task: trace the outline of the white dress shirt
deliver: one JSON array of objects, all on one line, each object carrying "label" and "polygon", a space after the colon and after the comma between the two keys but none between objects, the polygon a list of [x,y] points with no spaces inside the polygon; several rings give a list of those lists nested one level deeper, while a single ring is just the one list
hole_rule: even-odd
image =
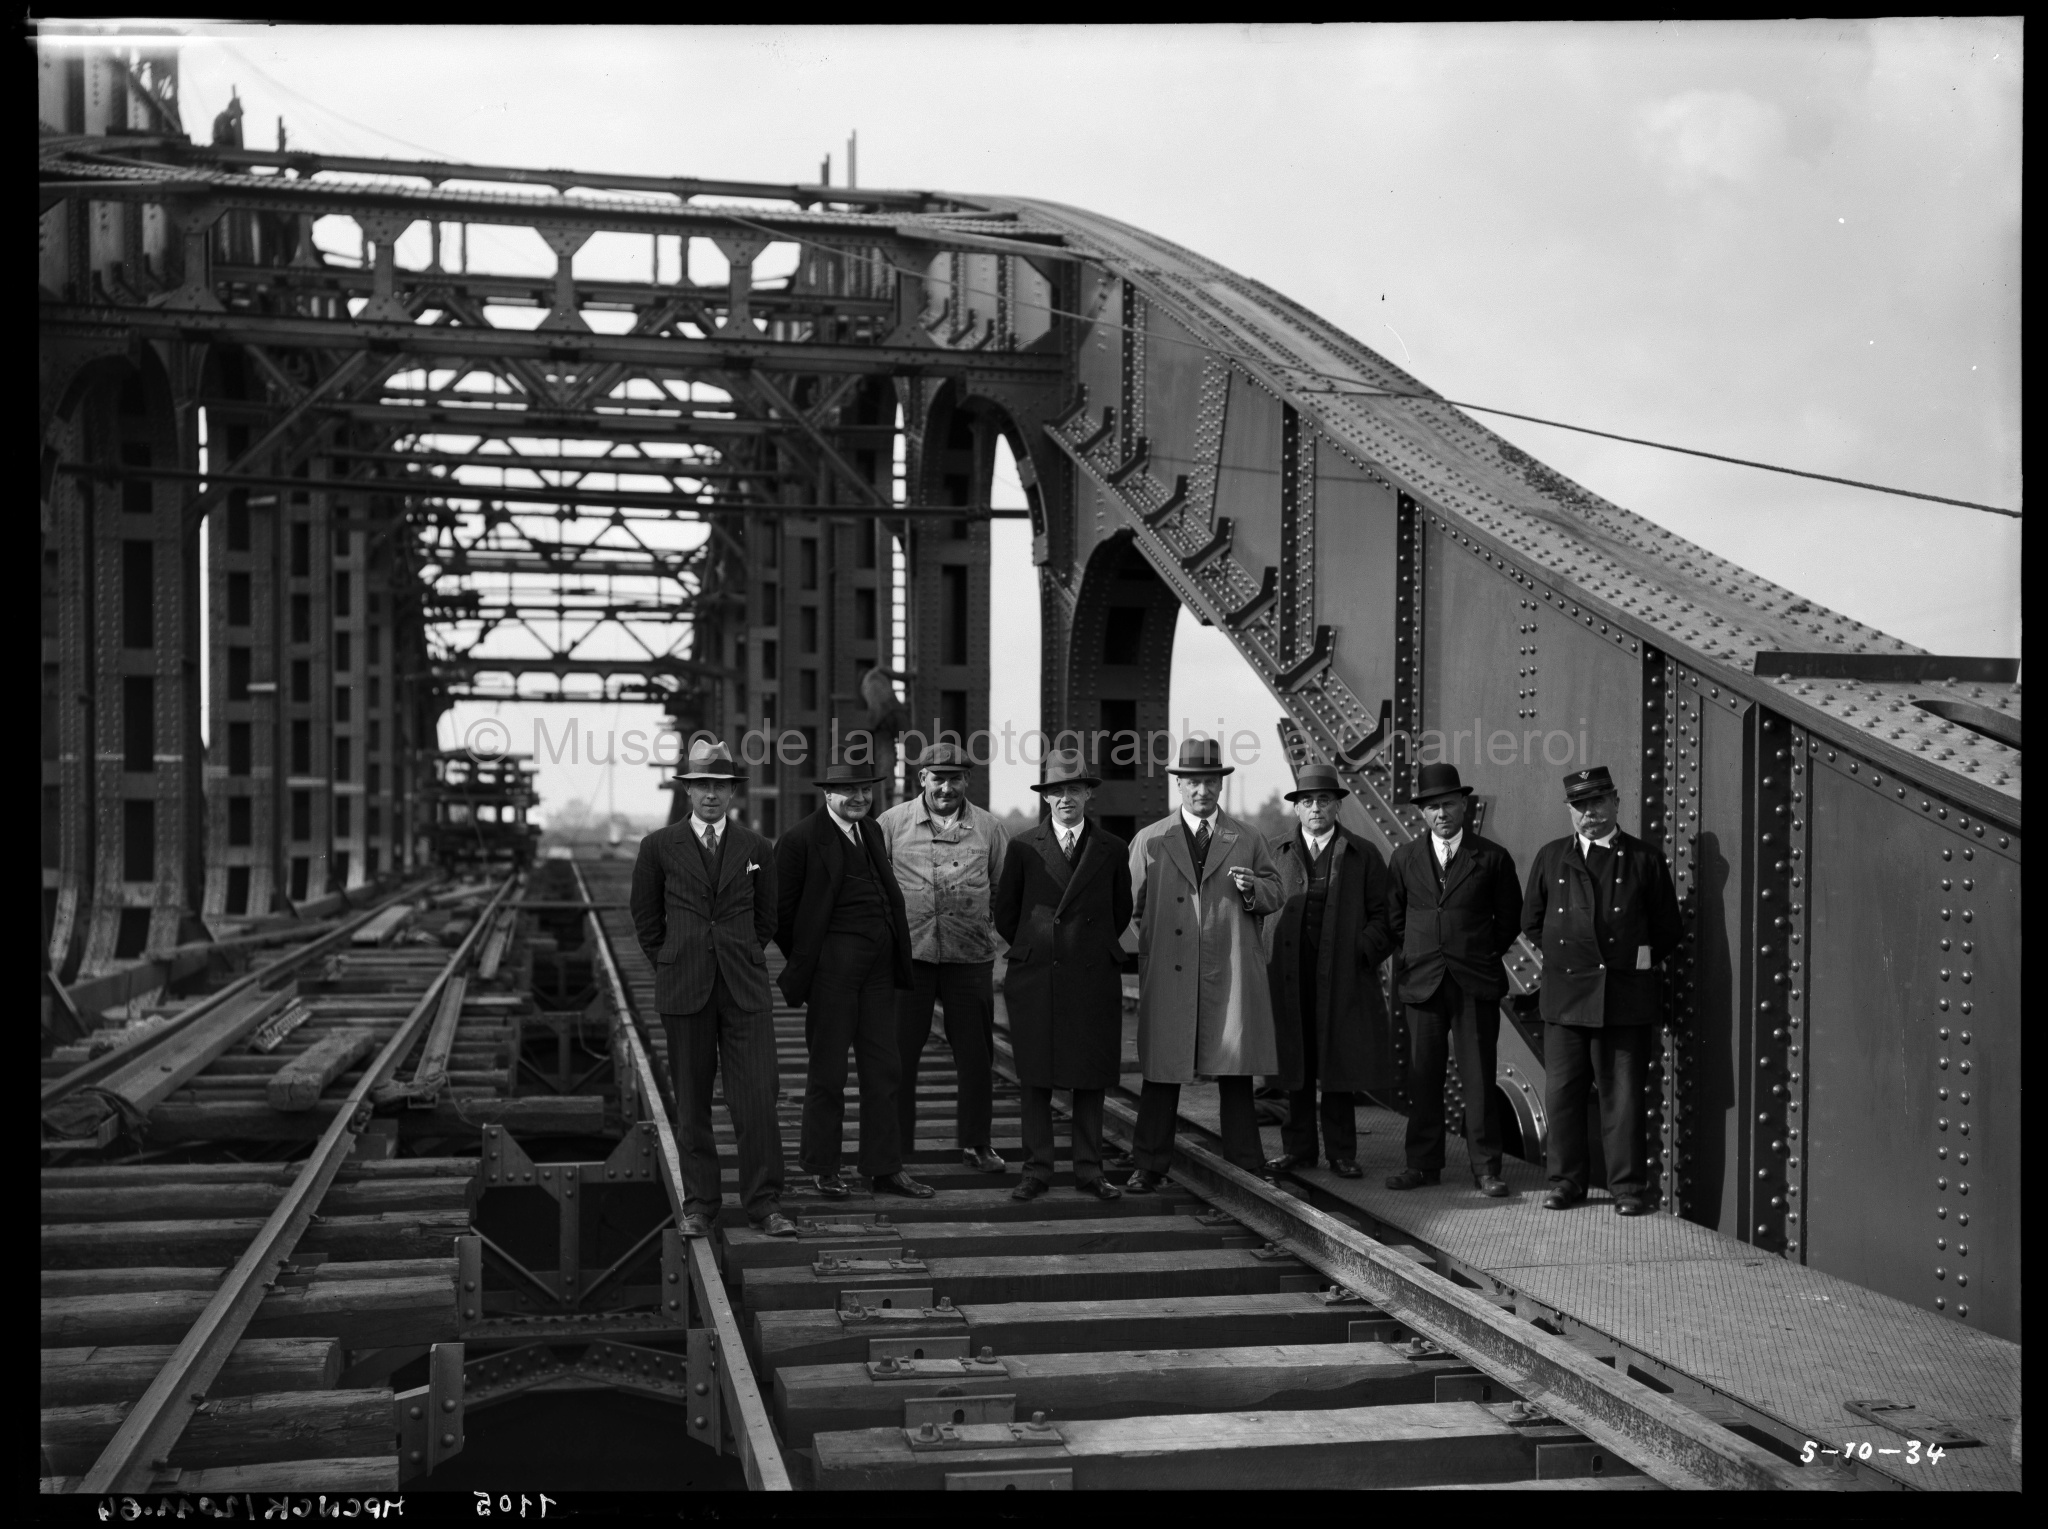
[{"label": "white dress shirt", "polygon": [[1615,847],[1614,842],[1618,832],[1618,827],[1609,829],[1606,835],[1601,839],[1593,840],[1582,834],[1577,837],[1583,859],[1591,848],[1595,845],[1611,850]]},{"label": "white dress shirt", "polygon": [[1461,828],[1460,831],[1447,840],[1432,834],[1432,842],[1439,868],[1447,866],[1449,859],[1454,857],[1462,841],[1463,833]]},{"label": "white dress shirt", "polygon": [[1071,829],[1054,821],[1054,829],[1063,855],[1071,861],[1075,847],[1084,825],[1075,825]]},{"label": "white dress shirt", "polygon": [[1303,837],[1308,846],[1312,858],[1320,858],[1334,836],[1335,829],[1333,828],[1318,837],[1303,829]]},{"label": "white dress shirt", "polygon": [[724,820],[707,821],[693,815],[690,821],[693,829],[707,854],[711,853],[711,847],[708,836],[715,831],[722,832],[726,826]]},{"label": "white dress shirt", "polygon": [[828,815],[852,844],[862,848],[862,841],[854,824],[841,816],[827,804]]},{"label": "white dress shirt", "polygon": [[1208,818],[1198,818],[1183,807],[1182,815],[1189,834],[1198,834],[1203,824],[1207,824],[1213,838],[1217,830],[1217,815],[1213,814]]}]

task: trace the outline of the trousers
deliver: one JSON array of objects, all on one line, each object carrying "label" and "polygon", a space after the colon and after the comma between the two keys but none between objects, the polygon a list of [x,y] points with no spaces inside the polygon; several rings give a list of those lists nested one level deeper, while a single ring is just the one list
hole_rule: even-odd
[{"label": "trousers", "polygon": [[[1050,1184],[1054,1174],[1055,1154],[1052,1088],[1026,1084],[1021,1087],[1021,1129],[1025,1152],[1024,1175]],[[1073,1089],[1072,1094],[1072,1154],[1075,1182],[1083,1186],[1102,1178],[1102,1131],[1105,1089]]]},{"label": "trousers", "polygon": [[954,1060],[957,1083],[955,1131],[957,1147],[990,1147],[992,1140],[993,962],[945,963],[912,961],[914,988],[896,993],[896,1038],[901,1078],[898,1094],[899,1137],[907,1153],[916,1139],[916,1089],[921,1058],[932,1029],[934,1002],[943,1006],[945,1035]]},{"label": "trousers", "polygon": [[[1283,1152],[1314,1162],[1319,1154],[1317,1088],[1319,1061],[1317,1045],[1317,1001],[1311,952],[1304,957],[1301,1028],[1304,1072],[1302,1089],[1288,1091],[1288,1119],[1281,1132]],[[1357,1158],[1356,1095],[1349,1091],[1323,1091],[1320,1109],[1321,1139],[1332,1161]]]},{"label": "trousers", "polygon": [[1446,973],[1437,991],[1423,1002],[1406,1004],[1409,1047],[1409,1113],[1405,1138],[1406,1166],[1428,1172],[1439,1172],[1445,1164],[1445,1086],[1449,1058],[1455,1046],[1462,1087],[1462,1100],[1468,1156],[1473,1175],[1499,1175],[1503,1158],[1495,1081],[1500,1014],[1497,1000],[1472,998]]},{"label": "trousers", "polygon": [[715,1218],[723,1201],[712,1117],[714,1079],[722,1068],[722,1089],[737,1138],[740,1201],[750,1219],[757,1223],[779,1208],[779,1196],[784,1186],[783,1145],[777,1114],[778,1072],[771,1010],[738,1007],[722,976],[716,976],[706,1006],[690,1014],[662,1014],[676,1104],[676,1128],[681,1149],[686,1211]]},{"label": "trousers", "polygon": [[852,1051],[858,1080],[858,1171],[870,1178],[899,1171],[902,1163],[897,1117],[899,1068],[896,1048],[893,955],[889,939],[874,940],[860,935],[830,934],[824,939],[804,1019],[808,1065],[799,1154],[800,1167],[808,1173],[831,1177],[840,1171],[849,1047]]},{"label": "trousers", "polygon": [[1583,1194],[1588,1184],[1588,1091],[1598,1090],[1600,1130],[1608,1189],[1615,1198],[1642,1198],[1645,1187],[1642,1136],[1644,1061],[1652,1042],[1648,1024],[1593,1028],[1547,1022],[1544,1036],[1549,1180],[1552,1186]]},{"label": "trousers", "polygon": [[[1133,1155],[1137,1168],[1153,1173],[1165,1173],[1171,1166],[1180,1085],[1146,1079],[1143,1084],[1137,1126],[1134,1134]],[[1222,1143],[1225,1157],[1236,1166],[1256,1175],[1264,1172],[1263,1152],[1256,1119],[1252,1077],[1248,1076],[1222,1076],[1215,1079],[1219,1087]]]}]

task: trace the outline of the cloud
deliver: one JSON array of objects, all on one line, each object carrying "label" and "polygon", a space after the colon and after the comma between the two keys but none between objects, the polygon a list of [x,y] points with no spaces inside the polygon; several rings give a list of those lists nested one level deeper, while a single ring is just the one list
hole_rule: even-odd
[{"label": "cloud", "polygon": [[1737,184],[1751,183],[1768,164],[1783,155],[1788,129],[1782,112],[1775,106],[1738,91],[1690,90],[1645,106],[1638,114],[1638,149],[1647,161],[1662,172],[1675,189],[1694,189],[1716,181]]}]

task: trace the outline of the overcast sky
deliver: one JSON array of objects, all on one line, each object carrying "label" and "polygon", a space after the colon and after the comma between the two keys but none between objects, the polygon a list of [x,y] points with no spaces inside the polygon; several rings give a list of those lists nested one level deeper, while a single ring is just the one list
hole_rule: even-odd
[{"label": "overcast sky", "polygon": [[[281,114],[297,147],[660,174],[806,180],[859,129],[862,184],[1035,195],[1094,209],[1171,238],[1299,300],[1451,397],[1705,449],[2017,508],[2020,504],[2020,202],[2023,29],[2017,20],[1864,23],[1132,28],[389,29],[235,28],[185,49],[185,118],[197,137],[236,86],[251,144],[271,144]],[[1605,496],[1833,607],[1938,652],[2018,653],[2020,530],[2008,519],[1736,469],[1480,415],[1502,435]],[[1270,735],[1276,708],[1222,640],[1185,622],[1176,665],[1175,719],[1193,694]],[[1021,558],[997,556],[999,623],[1036,627],[1036,600]],[[996,714],[1034,720],[1037,676],[1008,666],[995,682]],[[659,810],[651,771],[620,767],[613,787],[621,811]],[[602,790],[599,774],[550,766],[542,784],[549,803]],[[1283,778],[1276,750],[1241,782],[1254,802]],[[997,807],[1028,798],[1022,777],[996,781]]]}]

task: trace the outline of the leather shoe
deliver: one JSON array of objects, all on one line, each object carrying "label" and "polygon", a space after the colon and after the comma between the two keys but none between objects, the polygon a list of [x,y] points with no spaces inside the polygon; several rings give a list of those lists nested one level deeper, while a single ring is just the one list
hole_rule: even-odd
[{"label": "leather shoe", "polygon": [[1010,1166],[1005,1159],[988,1147],[971,1147],[963,1149],[962,1156],[965,1164],[979,1171],[994,1173],[1006,1173]]},{"label": "leather shoe", "polygon": [[685,1213],[681,1222],[681,1233],[686,1238],[708,1238],[711,1234],[711,1224],[707,1217],[698,1213]]},{"label": "leather shoe", "polygon": [[776,1237],[792,1237],[798,1235],[798,1228],[792,1219],[780,1211],[770,1213],[755,1224],[754,1229],[761,1234]]},{"label": "leather shoe", "polygon": [[1030,1201],[1049,1193],[1050,1183],[1045,1180],[1027,1174],[1011,1192],[1010,1198],[1017,1201]]},{"label": "leather shoe", "polygon": [[895,1173],[876,1176],[870,1181],[873,1192],[897,1195],[911,1198],[926,1199],[934,1197],[936,1192],[932,1187],[914,1179],[900,1171]]},{"label": "leather shoe", "polygon": [[1147,1194],[1155,1192],[1163,1180],[1164,1175],[1141,1169],[1134,1169],[1123,1187],[1124,1192],[1128,1194]]},{"label": "leather shoe", "polygon": [[1418,1187],[1433,1186],[1440,1184],[1440,1172],[1409,1168],[1388,1176],[1384,1182],[1387,1189],[1398,1191],[1411,1190]]},{"label": "leather shoe", "polygon": [[1544,1199],[1543,1207],[1548,1210],[1561,1210],[1573,1208],[1583,1202],[1586,1197],[1584,1192],[1567,1189],[1552,1190]]},{"label": "leather shoe", "polygon": [[1312,1154],[1298,1154],[1290,1152],[1286,1152],[1266,1162],[1266,1170],[1271,1173],[1285,1172],[1297,1166],[1314,1167],[1316,1159]]},{"label": "leather shoe", "polygon": [[837,1173],[816,1175],[814,1187],[817,1193],[825,1197],[839,1199],[847,1198],[851,1193],[851,1188]]},{"label": "leather shoe", "polygon": [[1331,1171],[1339,1177],[1350,1179],[1356,1179],[1363,1177],[1363,1171],[1355,1160],[1350,1158],[1333,1158],[1330,1162]]},{"label": "leather shoe", "polygon": [[1476,1181],[1476,1189],[1480,1195],[1491,1198],[1507,1198],[1511,1192],[1510,1186],[1495,1174],[1480,1174]]},{"label": "leather shoe", "polygon": [[1104,1157],[1102,1166],[1107,1170],[1118,1171],[1133,1169],[1137,1166],[1133,1154],[1128,1152],[1117,1152]]},{"label": "leather shoe", "polygon": [[1118,1187],[1099,1177],[1077,1183],[1076,1188],[1081,1194],[1105,1201],[1121,1198],[1123,1192]]},{"label": "leather shoe", "polygon": [[1629,1197],[1616,1199],[1614,1207],[1616,1214],[1624,1216],[1639,1216],[1647,1214],[1652,1210],[1651,1205],[1640,1199]]}]

